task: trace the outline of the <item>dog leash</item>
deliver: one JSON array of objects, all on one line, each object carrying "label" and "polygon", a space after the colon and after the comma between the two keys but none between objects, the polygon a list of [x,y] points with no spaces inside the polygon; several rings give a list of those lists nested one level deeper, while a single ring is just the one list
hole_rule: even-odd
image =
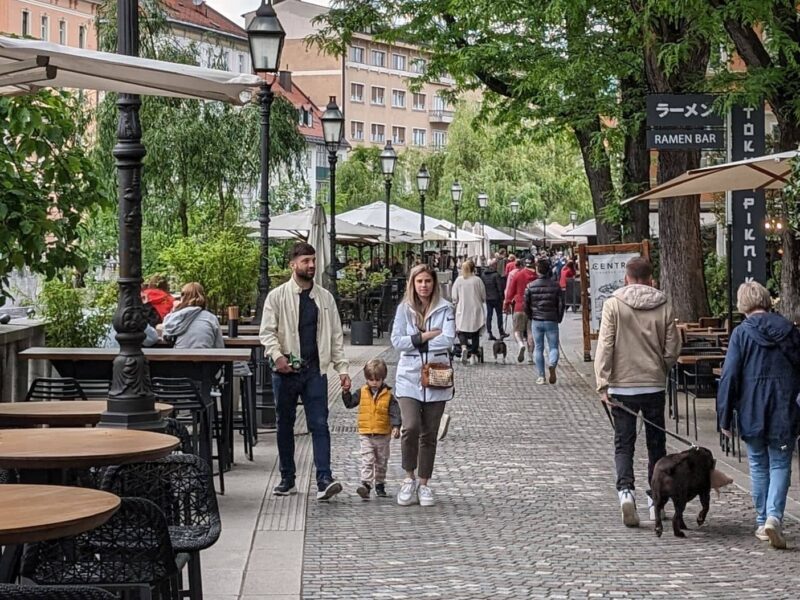
[{"label": "dog leash", "polygon": [[608,406],[610,404],[612,408],[618,408],[637,418],[641,418],[643,422],[688,445],[693,448],[697,448],[696,444],[685,438],[666,429],[659,426],[638,413],[619,403],[613,401],[609,399],[608,403],[601,401],[611,424],[613,429],[615,428],[614,421]]}]

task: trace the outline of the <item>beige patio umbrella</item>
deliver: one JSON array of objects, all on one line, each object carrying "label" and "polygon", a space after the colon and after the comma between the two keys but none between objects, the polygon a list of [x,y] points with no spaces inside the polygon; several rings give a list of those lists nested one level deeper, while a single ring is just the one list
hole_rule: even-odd
[{"label": "beige patio umbrella", "polygon": [[797,154],[797,150],[785,152],[691,170],[636,196],[624,200],[622,204],[644,200],[695,195],[727,191],[744,190],[781,189],[786,185],[791,174],[791,161]]},{"label": "beige patio umbrella", "polygon": [[262,80],[256,75],[223,71],[117,54],[74,48],[37,40],[21,39],[0,36],[0,96],[27,94],[45,87],[106,91],[130,94],[149,95],[216,100],[241,105],[250,99],[250,88],[259,86]]}]

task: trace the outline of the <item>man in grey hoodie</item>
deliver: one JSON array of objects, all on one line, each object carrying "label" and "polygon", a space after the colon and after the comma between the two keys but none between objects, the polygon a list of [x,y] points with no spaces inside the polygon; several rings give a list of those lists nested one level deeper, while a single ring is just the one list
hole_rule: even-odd
[{"label": "man in grey hoodie", "polygon": [[[665,294],[653,287],[651,263],[644,258],[634,258],[626,264],[625,286],[617,290],[604,303],[596,353],[594,364],[597,388],[603,402],[619,404],[631,410],[634,415],[614,406],[616,483],[624,525],[637,528],[639,521],[634,496],[633,460],[636,438],[637,413],[641,412],[644,418],[661,427],[662,431],[646,424],[645,429],[648,454],[648,487],[655,463],[666,454],[665,419],[665,387],[668,373],[676,361],[681,349],[680,338]],[[648,490],[648,505],[651,510],[651,521],[656,517]]]}]

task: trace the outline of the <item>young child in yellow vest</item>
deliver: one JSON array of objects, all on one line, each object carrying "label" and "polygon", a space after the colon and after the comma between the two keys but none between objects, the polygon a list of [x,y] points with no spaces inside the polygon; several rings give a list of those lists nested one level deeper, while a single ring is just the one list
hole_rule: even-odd
[{"label": "young child in yellow vest", "polygon": [[365,500],[370,499],[370,493],[374,483],[376,496],[386,497],[385,480],[390,452],[391,437],[400,438],[401,415],[399,405],[389,387],[385,383],[387,372],[387,365],[381,358],[368,361],[364,369],[366,384],[353,394],[343,394],[343,402],[347,408],[359,407],[358,418],[358,429],[360,436],[361,474],[361,484],[357,489],[358,495]]}]

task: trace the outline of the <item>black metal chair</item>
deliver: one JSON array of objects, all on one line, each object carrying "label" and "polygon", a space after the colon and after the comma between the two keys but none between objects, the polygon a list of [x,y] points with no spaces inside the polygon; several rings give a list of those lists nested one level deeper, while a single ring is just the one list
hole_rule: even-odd
[{"label": "black metal chair", "polygon": [[177,570],[167,522],[161,509],[151,501],[143,498],[122,498],[120,508],[105,524],[81,534],[27,545],[23,556],[22,575],[41,585],[91,585],[105,588],[138,589],[142,598],[152,600],[154,590],[169,595],[171,582]]},{"label": "black metal chair", "polygon": [[88,399],[108,399],[111,382],[112,381],[104,379],[79,379],[78,383]]},{"label": "black metal chair", "polygon": [[[211,399],[207,400],[203,398],[196,383],[188,378],[172,378],[154,377],[152,381],[152,388],[157,400],[173,406],[175,416],[179,421],[191,424],[192,453],[199,455],[210,465],[214,457],[212,448],[214,435],[214,422],[222,423],[220,419],[216,418],[216,403]],[[219,464],[220,492],[224,494],[224,479],[223,466],[218,452],[217,456]]]},{"label": "black metal chair", "polygon": [[211,547],[219,538],[221,531],[221,521],[216,496],[213,490],[211,468],[200,457],[189,454],[170,456],[151,462],[129,464],[111,467],[107,470],[102,489],[123,496],[136,496],[149,499],[160,507],[166,517],[174,552],[188,554],[189,597],[193,600],[202,599],[202,577],[200,565],[200,551]]},{"label": "black metal chair", "polygon": [[185,426],[175,418],[169,417],[164,418],[165,426],[164,433],[176,437],[180,440],[180,445],[176,451],[179,451],[185,454],[193,454],[193,448],[191,434]]},{"label": "black metal chair", "polygon": [[254,390],[255,386],[255,365],[249,365],[250,369],[250,375],[234,375],[239,378],[240,386],[240,410],[234,412],[233,419],[233,430],[239,432],[243,437],[245,454],[247,455],[249,461],[253,461],[253,448],[257,442],[257,429],[255,426],[256,406],[256,402]]},{"label": "black metal chair", "polygon": [[32,383],[25,397],[25,401],[47,401],[70,400],[87,400],[87,396],[76,379],[72,378],[36,378]]},{"label": "black metal chair", "polygon": [[85,586],[33,586],[27,585],[23,586],[10,584],[0,584],[0,599],[5,600],[116,600],[116,595],[102,589]]}]

